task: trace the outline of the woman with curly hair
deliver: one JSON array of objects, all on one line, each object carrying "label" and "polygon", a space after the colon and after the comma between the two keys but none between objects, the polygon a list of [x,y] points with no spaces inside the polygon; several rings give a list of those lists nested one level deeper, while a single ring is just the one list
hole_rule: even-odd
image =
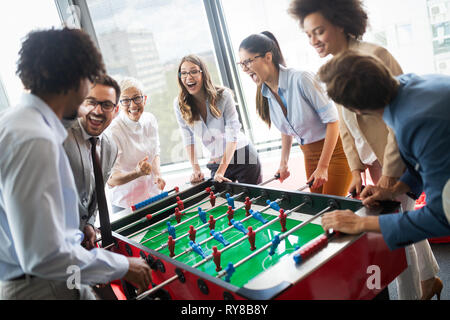
[{"label": "woman with curly hair", "polygon": [[191,183],[195,183],[205,179],[198,163],[196,151],[196,137],[200,138],[204,147],[212,154],[207,167],[211,172],[211,176],[217,182],[230,181],[239,181],[240,183],[257,184],[261,182],[261,165],[255,148],[241,131],[241,126],[232,93],[226,88],[214,85],[206,65],[202,59],[194,54],[183,57],[178,68],[178,82],[180,90],[179,96],[174,100],[174,108],[177,120],[181,131],[184,144],[193,169],[191,177]]},{"label": "woman with curly hair", "polygon": [[[310,45],[315,48],[320,57],[333,56],[351,50],[375,56],[383,62],[394,75],[399,75],[403,73],[401,67],[389,51],[378,45],[362,41],[362,37],[366,31],[368,21],[368,17],[360,0],[294,0],[289,9],[289,13],[300,22],[300,25],[310,40]],[[342,138],[344,148],[352,173],[352,180],[350,191],[355,190],[358,195],[361,191],[366,169],[369,171],[372,181],[380,187],[389,188],[393,186],[405,170],[405,165],[401,158],[394,133],[384,122],[381,116],[364,114],[357,114],[337,104],[340,120],[340,134]],[[410,265],[407,272],[398,278],[400,299],[431,298],[436,290],[441,285],[440,279],[435,277],[439,268],[427,240],[406,247]],[[414,201],[405,197],[401,198],[404,211],[414,209]],[[419,275],[422,282],[422,289],[418,284]]]},{"label": "woman with curly hair", "polygon": [[347,194],[351,176],[349,168],[339,136],[338,117],[333,101],[329,100],[312,73],[285,67],[284,59],[277,41],[272,33],[266,31],[260,34],[251,35],[242,41],[239,48],[240,64],[244,72],[248,74],[258,86],[256,104],[257,113],[264,122],[270,127],[272,122],[281,133],[281,158],[278,172],[281,182],[289,177],[288,162],[293,139],[297,140],[304,155],[305,169],[311,192],[343,196]]}]

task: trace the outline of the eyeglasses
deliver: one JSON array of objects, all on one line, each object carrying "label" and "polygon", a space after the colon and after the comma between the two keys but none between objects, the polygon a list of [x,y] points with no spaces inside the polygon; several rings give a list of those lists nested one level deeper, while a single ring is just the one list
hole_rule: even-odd
[{"label": "eyeglasses", "polygon": [[192,70],[188,72],[187,71],[183,71],[179,73],[179,77],[182,79],[186,79],[190,74],[193,77],[195,77],[201,73],[202,73],[202,70],[196,69],[194,70]]},{"label": "eyeglasses", "polygon": [[120,100],[120,103],[124,106],[130,106],[132,101],[136,104],[141,104],[143,102],[144,98],[144,96],[140,95],[142,96],[137,96],[130,99],[124,99]]},{"label": "eyeglasses", "polygon": [[251,63],[253,63],[256,58],[261,58],[265,56],[266,55],[258,55],[253,58],[250,58],[245,60],[241,62],[236,63],[243,69],[244,69],[244,67],[248,68]]},{"label": "eyeglasses", "polygon": [[85,105],[89,107],[96,108],[98,104],[99,105],[100,105],[103,112],[111,112],[116,106],[117,105],[110,101],[105,101],[101,102],[91,98],[85,100]]}]

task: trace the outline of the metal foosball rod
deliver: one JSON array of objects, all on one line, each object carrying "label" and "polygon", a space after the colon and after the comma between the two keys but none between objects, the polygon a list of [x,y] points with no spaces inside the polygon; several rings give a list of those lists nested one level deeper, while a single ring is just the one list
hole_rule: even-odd
[{"label": "metal foosball rod", "polygon": [[259,186],[263,186],[275,180],[278,180],[280,178],[280,174],[279,173],[277,174],[273,177],[269,179],[268,180],[263,182],[259,184]]},{"label": "metal foosball rod", "polygon": [[[150,215],[148,215],[134,222],[115,231],[115,232],[119,233],[124,231],[139,224],[147,221],[161,213],[173,208],[177,206],[177,203],[170,206]],[[184,201],[188,201],[198,196],[204,192],[208,193],[216,188],[212,186],[207,188],[203,191],[192,196],[188,198],[184,199]],[[185,213],[195,207],[208,202],[208,199],[201,202],[181,211],[181,213]],[[260,184],[261,186],[270,182],[276,179],[279,179],[279,175],[278,175]],[[145,228],[134,233],[127,237],[132,237],[140,233],[145,231],[148,227]],[[221,195],[227,191],[225,190],[215,195],[216,197]],[[177,191],[178,193],[178,187],[168,192]],[[167,218],[161,221],[165,221],[170,220]],[[101,239],[97,239],[96,242],[102,241]],[[175,215],[173,214],[169,217],[171,218]]]},{"label": "metal foosball rod", "polygon": [[[119,233],[124,231],[139,224],[143,223],[150,220],[152,218],[164,212],[177,206],[178,204],[176,203],[169,206],[154,213],[155,214],[148,215],[132,223],[117,230],[114,232]],[[184,200],[184,201],[188,201],[202,194],[203,193],[208,193],[215,189],[213,185],[212,187],[209,187],[202,191],[192,196],[185,199]],[[127,237],[131,237],[143,232],[149,228],[147,227],[145,228],[140,230],[131,235]],[[97,238],[94,243],[99,243],[102,239],[101,238]],[[189,210],[189,209],[195,207],[193,206],[184,210],[183,211],[183,212]],[[104,248],[105,249],[109,248],[112,246],[110,245]],[[205,200],[203,203],[207,202],[209,200]]]},{"label": "metal foosball rod", "polygon": [[[190,235],[187,233],[173,240],[176,242]],[[209,223],[208,222],[200,226],[196,229],[197,231],[204,228],[204,227],[209,226]],[[229,213],[224,213],[216,218],[217,221],[227,216],[228,214]],[[175,259],[184,254],[193,250],[190,249],[186,249],[188,250],[184,252],[179,254],[179,255],[173,257],[173,259]],[[159,247],[160,248],[155,249],[155,251],[159,251],[167,247],[169,245],[165,244]],[[260,196],[250,199],[250,201],[255,201],[261,198],[263,196]],[[246,206],[245,204],[235,209],[234,211],[237,211],[245,207]]]},{"label": "metal foosball rod", "polygon": [[[178,279],[178,275],[176,275],[170,278],[149,290],[143,293],[136,298],[137,300],[141,300],[167,285],[174,281]],[[221,252],[227,250],[248,238],[248,236],[244,236],[238,240],[222,249]],[[306,201],[284,213],[288,216],[292,213],[307,204]],[[257,232],[267,227],[276,222],[281,218],[277,217],[259,228],[254,232]],[[209,255],[209,256],[199,262],[193,266],[195,268],[213,259],[213,255]]]},{"label": "metal foosball rod", "polygon": [[[169,232],[168,231],[167,229],[164,230],[151,238],[144,240],[146,241],[141,242],[141,244],[144,244],[154,239],[155,238],[165,234]],[[173,227],[177,227],[183,225],[188,222],[196,218],[198,218],[198,216],[194,215],[194,216],[178,224],[173,226]],[[228,203],[228,199],[214,207],[211,208],[205,211],[205,213],[206,213],[217,207],[219,207],[223,205]],[[239,197],[245,194],[245,192],[242,192],[238,194],[231,197],[230,198],[234,199]],[[161,221],[157,223],[159,224],[160,222],[164,222],[162,221]],[[154,226],[153,225],[149,227],[149,228]]]},{"label": "metal foosball rod", "polygon": [[[246,235],[220,250],[219,251],[220,254],[229,249],[235,246],[245,240],[250,236]],[[280,220],[280,217],[276,217],[276,218],[256,229],[255,232],[258,232],[266,228],[271,225]],[[304,202],[299,205],[285,212],[287,216],[289,215],[296,210],[300,209],[302,207],[308,203]],[[193,266],[195,268],[213,259],[213,255],[210,255],[204,259]]]},{"label": "metal foosball rod", "polygon": [[[208,199],[205,200],[197,204],[195,204],[179,212],[182,213],[186,213],[196,207],[209,201]],[[135,236],[141,233],[146,231],[150,228],[154,226],[153,224],[152,226],[148,226],[128,236],[130,238]],[[175,217],[175,213],[162,220],[158,221],[158,224],[165,222]],[[219,193],[214,196],[219,196],[226,191],[223,191]],[[140,219],[142,221],[147,218],[145,216],[144,218]],[[188,201],[191,199],[189,198],[188,198],[184,201]],[[121,231],[117,231],[115,232],[119,232]],[[194,198],[196,196],[195,194]],[[166,208],[165,211],[167,210]]]},{"label": "metal foosball rod", "polygon": [[[320,217],[327,212],[337,207],[336,204],[332,203],[327,207],[309,219],[303,222],[297,226],[279,236],[280,241],[285,239],[288,236]],[[251,259],[255,256],[269,248],[271,245],[272,247],[272,242],[268,242],[268,243],[248,256],[244,258],[235,264],[233,266],[233,270],[234,270],[238,267]],[[222,278],[223,276],[227,275],[227,271],[223,269],[217,276],[218,278]]]},{"label": "metal foosball rod", "polygon": [[[177,207],[177,203],[171,205],[152,214],[146,216],[134,222],[115,231],[115,232],[119,233],[124,231],[141,223],[143,223],[160,214],[175,207]],[[210,188],[208,188],[203,191],[185,199],[183,200],[185,201],[189,201],[205,192],[208,193],[212,191],[214,187]],[[128,236],[131,237],[140,233],[146,230],[147,230],[148,227],[138,231],[132,235]],[[183,213],[191,209],[197,205],[194,205],[190,207],[181,211]],[[204,200],[201,204],[208,202],[210,200]],[[216,195],[219,195],[223,193],[223,192],[220,193]],[[174,216],[173,213],[170,217]]]},{"label": "metal foosball rod", "polygon": [[[194,249],[190,248],[172,258],[175,259],[185,254],[194,251],[192,250]],[[208,238],[199,243],[199,245],[202,245],[207,242],[215,238],[212,236]],[[224,233],[231,229],[235,227],[232,225],[220,231],[220,233]],[[258,211],[259,212],[263,212],[271,208],[271,205],[267,205],[267,206]],[[251,215],[240,221],[244,222],[254,217]],[[272,202],[278,203],[281,202],[284,198],[280,198]],[[223,217],[227,215],[225,214],[217,218],[217,220],[221,219]],[[250,200],[250,201],[254,201],[261,197],[261,196],[258,197]],[[239,208],[236,209],[236,211],[241,208],[245,206],[246,205],[244,205]],[[166,245],[160,247],[167,247],[167,243]],[[208,225],[207,223],[203,226]],[[199,230],[200,228],[196,229]],[[186,235],[182,236],[185,237]],[[158,249],[155,250],[158,251]]]}]

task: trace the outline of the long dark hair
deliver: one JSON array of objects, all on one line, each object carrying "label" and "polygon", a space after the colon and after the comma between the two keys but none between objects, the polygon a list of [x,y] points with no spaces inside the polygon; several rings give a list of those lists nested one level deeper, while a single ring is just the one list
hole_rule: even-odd
[{"label": "long dark hair", "polygon": [[[238,50],[243,49],[251,53],[263,55],[271,51],[272,57],[272,61],[276,69],[279,70],[280,69],[279,65],[286,66],[286,64],[279,45],[278,41],[272,33],[268,31],[264,31],[259,34],[253,34],[244,39],[241,43]],[[261,86],[258,85],[256,95],[256,111],[259,116],[270,128],[271,124],[269,106],[268,99],[263,96],[261,90]]]}]

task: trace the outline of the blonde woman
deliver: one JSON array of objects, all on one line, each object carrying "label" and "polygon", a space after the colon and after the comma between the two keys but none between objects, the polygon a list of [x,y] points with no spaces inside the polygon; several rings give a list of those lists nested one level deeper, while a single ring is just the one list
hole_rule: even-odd
[{"label": "blonde woman", "polygon": [[125,78],[120,84],[121,89],[120,104],[120,112],[106,132],[111,135],[118,147],[118,156],[107,184],[112,188],[110,192],[113,211],[117,212],[161,193],[165,186],[165,181],[161,178],[160,167],[160,146],[157,121],[154,115],[144,110],[147,100],[142,83],[135,78]]},{"label": "blonde woman", "polygon": [[197,139],[201,139],[201,144],[210,152],[210,160],[207,166],[211,173],[211,177],[217,182],[230,181],[237,181],[241,183],[256,184],[261,183],[261,165],[256,150],[241,131],[241,126],[233,97],[229,89],[214,85],[206,65],[202,59],[195,55],[189,55],[181,59],[178,69],[178,82],[180,90],[179,96],[174,100],[174,109],[187,153],[193,169],[191,177],[191,183],[196,183],[204,179],[204,175],[198,163],[196,148],[200,144]]}]

